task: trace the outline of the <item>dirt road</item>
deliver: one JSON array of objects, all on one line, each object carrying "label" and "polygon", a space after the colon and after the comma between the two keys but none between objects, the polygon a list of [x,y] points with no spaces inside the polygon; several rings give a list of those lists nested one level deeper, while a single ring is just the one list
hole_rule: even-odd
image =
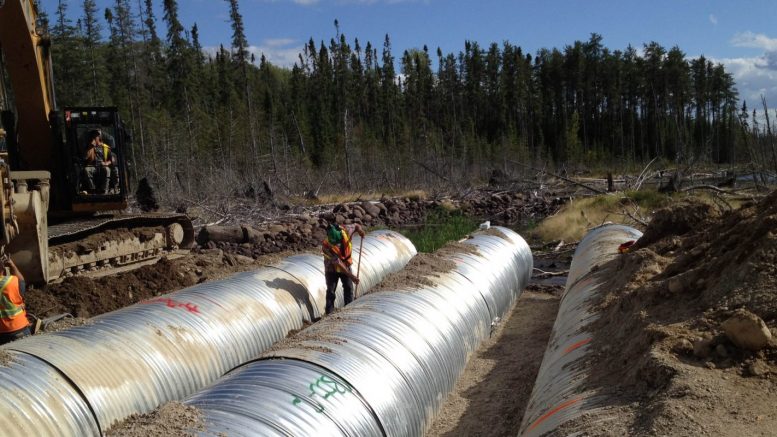
[{"label": "dirt road", "polygon": [[441,410],[427,435],[433,437],[489,436],[494,437],[516,435],[537,374],[557,312],[561,287],[541,287],[541,291],[525,291],[511,312],[491,339],[487,340],[470,360],[462,376]]}]

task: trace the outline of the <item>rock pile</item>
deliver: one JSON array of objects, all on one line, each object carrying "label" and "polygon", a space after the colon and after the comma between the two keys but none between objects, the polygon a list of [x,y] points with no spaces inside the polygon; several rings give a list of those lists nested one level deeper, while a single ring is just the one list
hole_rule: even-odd
[{"label": "rock pile", "polygon": [[329,223],[348,224],[356,223],[368,227],[397,227],[422,224],[428,212],[438,209],[457,210],[480,220],[490,220],[493,225],[518,226],[522,221],[537,220],[556,211],[565,201],[560,198],[548,198],[532,196],[518,192],[500,192],[478,191],[464,198],[448,198],[429,200],[418,198],[384,198],[379,201],[365,201],[337,204],[330,210],[317,214],[306,213],[286,216],[270,223],[259,224],[217,225],[202,228],[197,237],[199,249],[221,249],[226,252],[254,258],[287,250],[295,251],[306,250],[318,246],[325,235],[325,228]]}]

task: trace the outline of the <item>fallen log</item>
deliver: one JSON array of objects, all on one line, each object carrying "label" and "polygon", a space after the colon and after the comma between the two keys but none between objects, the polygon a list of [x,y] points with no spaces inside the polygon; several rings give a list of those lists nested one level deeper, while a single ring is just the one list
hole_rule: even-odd
[{"label": "fallen log", "polygon": [[229,226],[216,225],[203,227],[199,233],[197,239],[198,244],[204,244],[209,241],[241,244],[247,242],[247,236],[245,230],[242,226]]}]

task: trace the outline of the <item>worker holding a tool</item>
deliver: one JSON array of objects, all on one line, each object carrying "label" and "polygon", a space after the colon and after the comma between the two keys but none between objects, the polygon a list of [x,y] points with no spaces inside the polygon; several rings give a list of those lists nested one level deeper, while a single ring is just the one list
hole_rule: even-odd
[{"label": "worker holding a tool", "polygon": [[25,291],[25,283],[24,278],[13,261],[9,258],[4,259],[4,266],[10,270],[11,275],[4,275],[0,276],[0,344],[4,344],[22,338],[31,334],[29,323],[23,298]]},{"label": "worker holding a tool", "polygon": [[[339,279],[342,283],[344,298],[344,305],[348,305],[353,299],[354,283],[358,286],[359,281],[358,274],[354,275],[351,270],[352,261],[352,235],[357,232],[363,239],[365,235],[363,228],[358,224],[341,226],[334,224],[330,224],[327,229],[327,237],[323,242],[322,250],[324,258],[326,283],[327,287],[326,294],[326,315],[330,314],[334,309],[334,303],[336,298],[335,291]],[[361,258],[361,245],[359,255]]]}]

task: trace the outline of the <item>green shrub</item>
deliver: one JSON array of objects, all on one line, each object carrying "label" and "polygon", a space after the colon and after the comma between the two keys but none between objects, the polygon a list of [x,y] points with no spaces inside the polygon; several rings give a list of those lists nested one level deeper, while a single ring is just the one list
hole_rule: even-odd
[{"label": "green shrub", "polygon": [[458,240],[475,230],[477,223],[474,219],[464,215],[459,211],[448,211],[442,208],[438,208],[428,213],[422,225],[417,228],[409,228],[399,229],[399,231],[413,242],[419,252],[424,252],[428,253],[433,252],[440,248],[448,242]]}]

